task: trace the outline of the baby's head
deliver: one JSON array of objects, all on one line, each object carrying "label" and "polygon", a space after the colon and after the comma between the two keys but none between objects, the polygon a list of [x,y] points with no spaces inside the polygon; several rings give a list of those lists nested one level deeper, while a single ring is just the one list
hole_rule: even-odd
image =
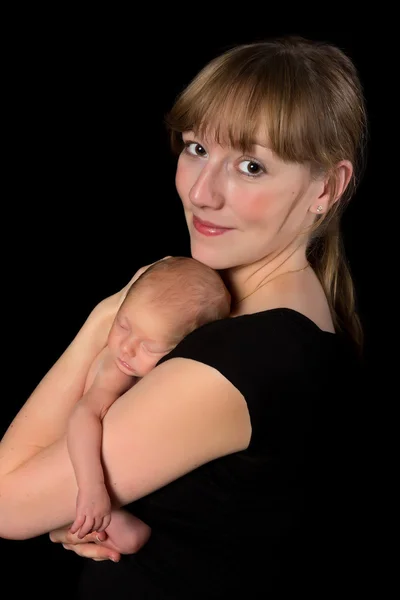
[{"label": "baby's head", "polygon": [[108,345],[120,369],[128,374],[142,377],[150,371],[164,355],[171,351],[185,336],[202,325],[228,316],[230,312],[230,295],[219,274],[209,267],[191,258],[183,257],[171,257],[156,263],[147,269],[135,282],[128,291],[126,298],[116,316],[108,338]]}]

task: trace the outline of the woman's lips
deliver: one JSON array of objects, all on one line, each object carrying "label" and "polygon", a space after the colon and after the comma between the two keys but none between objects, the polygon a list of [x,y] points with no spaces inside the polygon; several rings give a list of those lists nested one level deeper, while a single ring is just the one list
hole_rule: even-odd
[{"label": "woman's lips", "polygon": [[200,220],[199,218],[193,215],[193,225],[195,229],[204,235],[209,236],[216,236],[221,235],[233,229],[229,228],[221,227],[215,224],[205,221]]}]

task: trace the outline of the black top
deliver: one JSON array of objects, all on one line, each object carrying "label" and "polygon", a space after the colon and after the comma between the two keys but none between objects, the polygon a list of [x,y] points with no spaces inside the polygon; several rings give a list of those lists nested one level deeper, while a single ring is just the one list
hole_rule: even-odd
[{"label": "black top", "polygon": [[357,362],[340,337],[321,330],[308,318],[290,309],[275,309],[254,314],[225,319],[201,327],[190,334],[159,363],[175,357],[191,358],[214,367],[242,393],[247,403],[252,425],[252,436],[248,449],[210,462],[127,507],[152,527],[151,540],[135,555],[121,557],[120,563],[87,561],[82,578],[82,598],[181,599],[263,598],[289,588],[297,593],[318,588],[317,581],[324,581],[328,588],[340,577],[343,553],[336,550],[348,528],[349,440],[348,415],[354,414],[355,393],[361,381]]}]

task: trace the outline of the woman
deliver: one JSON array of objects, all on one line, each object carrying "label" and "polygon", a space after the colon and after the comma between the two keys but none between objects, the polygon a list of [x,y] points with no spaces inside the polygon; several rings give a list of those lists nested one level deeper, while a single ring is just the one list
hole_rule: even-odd
[{"label": "woman", "polygon": [[0,537],[23,540],[51,531],[51,539],[88,558],[83,575],[79,597],[160,598],[231,598],[233,594],[254,599],[262,586],[261,598],[292,580],[295,590],[309,590],[317,570],[315,561],[332,545],[332,527],[345,482],[340,478],[345,407],[357,382],[357,354],[362,344],[362,330],[356,314],[353,286],[340,243],[340,217],[355,188],[366,131],[366,115],[361,86],[355,67],[342,51],[331,45],[290,37],[233,48],[207,65],[179,97],[166,120],[177,156],[176,186],[183,205],[190,236],[192,257],[221,272],[232,296],[231,317],[199,328],[159,361],[157,367],[112,406],[104,419],[103,460],[110,494],[116,508],[124,506],[152,527],[152,537],[137,554],[120,556],[116,548],[91,536],[79,541],[67,531],[75,512],[76,485],[64,438],[67,419],[83,388],[89,366],[102,348],[124,292],[99,303],[70,346],[20,410],[1,443]]}]

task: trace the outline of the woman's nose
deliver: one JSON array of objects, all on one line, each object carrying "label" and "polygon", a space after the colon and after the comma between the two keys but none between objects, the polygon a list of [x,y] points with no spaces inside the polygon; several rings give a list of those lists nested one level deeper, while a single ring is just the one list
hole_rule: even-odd
[{"label": "woman's nose", "polygon": [[192,204],[200,208],[208,207],[214,209],[220,209],[224,203],[223,186],[222,166],[218,164],[214,165],[208,163],[203,166],[189,192],[189,199]]}]

